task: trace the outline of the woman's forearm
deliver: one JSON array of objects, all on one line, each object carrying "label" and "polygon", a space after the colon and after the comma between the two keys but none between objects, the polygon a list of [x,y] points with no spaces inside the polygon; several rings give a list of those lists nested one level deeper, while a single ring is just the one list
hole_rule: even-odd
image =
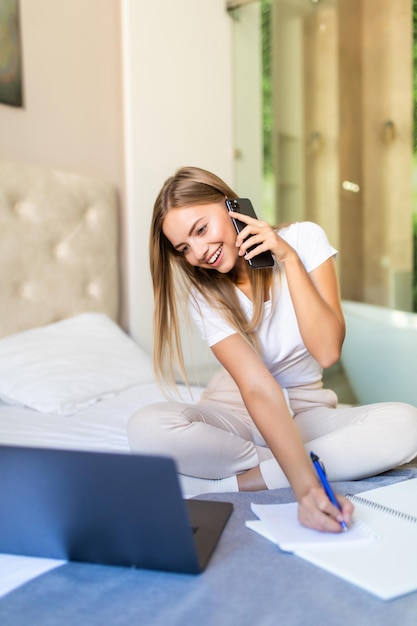
[{"label": "woman's forearm", "polygon": [[304,448],[302,441],[288,409],[282,389],[276,383],[276,389],[267,394],[264,390],[253,389],[242,394],[247,408],[255,423],[288,479],[298,501],[313,487],[317,485],[317,480]]}]

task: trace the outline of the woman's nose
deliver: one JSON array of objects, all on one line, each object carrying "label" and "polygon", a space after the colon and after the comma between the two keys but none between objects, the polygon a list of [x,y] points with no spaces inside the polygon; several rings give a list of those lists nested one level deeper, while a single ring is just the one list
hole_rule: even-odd
[{"label": "woman's nose", "polygon": [[196,258],[200,263],[206,261],[206,257],[208,252],[208,246],[204,242],[200,241],[194,244],[193,248],[194,254]]}]

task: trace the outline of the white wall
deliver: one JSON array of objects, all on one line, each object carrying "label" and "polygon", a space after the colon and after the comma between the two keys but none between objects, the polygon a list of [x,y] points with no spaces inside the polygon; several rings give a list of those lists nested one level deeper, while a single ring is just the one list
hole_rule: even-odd
[{"label": "white wall", "polygon": [[120,0],[20,0],[20,13],[23,73],[23,87],[24,105],[22,109],[0,104],[0,158],[68,170],[81,174],[106,178],[120,188],[123,179],[122,142],[122,105],[120,71]]},{"label": "white wall", "polygon": [[[151,350],[153,301],[148,256],[148,242],[150,222],[154,200],[164,181],[181,165],[194,165],[212,170],[233,185],[232,75],[231,66],[231,20],[225,9],[225,0],[122,0],[126,192],[126,207],[128,219],[128,259],[129,325],[132,336],[146,349]],[[198,341],[195,352],[199,353]]]},{"label": "white wall", "polygon": [[121,63],[120,0],[20,0],[20,15],[23,73],[24,107],[18,108],[0,103],[0,159],[8,160],[70,171],[83,175],[102,178],[112,182],[119,191],[122,229],[120,254],[122,270],[121,303],[121,320],[126,321],[126,302],[123,198],[124,194],[123,134]]}]

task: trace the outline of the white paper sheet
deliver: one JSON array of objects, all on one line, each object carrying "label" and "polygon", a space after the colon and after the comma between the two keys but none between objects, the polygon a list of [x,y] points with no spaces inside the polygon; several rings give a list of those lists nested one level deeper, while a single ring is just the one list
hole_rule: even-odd
[{"label": "white paper sheet", "polygon": [[59,560],[20,556],[5,554],[0,554],[0,597],[2,597],[25,583],[53,569],[65,564],[65,561]]}]

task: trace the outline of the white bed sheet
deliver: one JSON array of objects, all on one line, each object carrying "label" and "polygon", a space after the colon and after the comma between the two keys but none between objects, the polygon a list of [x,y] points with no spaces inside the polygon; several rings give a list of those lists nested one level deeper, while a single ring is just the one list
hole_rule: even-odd
[{"label": "white bed sheet", "polygon": [[[0,401],[0,444],[47,447],[112,452],[129,452],[127,433],[127,424],[130,417],[140,407],[167,399],[161,393],[156,383],[138,385],[103,400],[75,414],[68,416],[46,414],[24,407],[6,404]],[[202,389],[193,386],[189,392],[185,386],[179,387],[182,400],[196,402],[201,395]]]}]

